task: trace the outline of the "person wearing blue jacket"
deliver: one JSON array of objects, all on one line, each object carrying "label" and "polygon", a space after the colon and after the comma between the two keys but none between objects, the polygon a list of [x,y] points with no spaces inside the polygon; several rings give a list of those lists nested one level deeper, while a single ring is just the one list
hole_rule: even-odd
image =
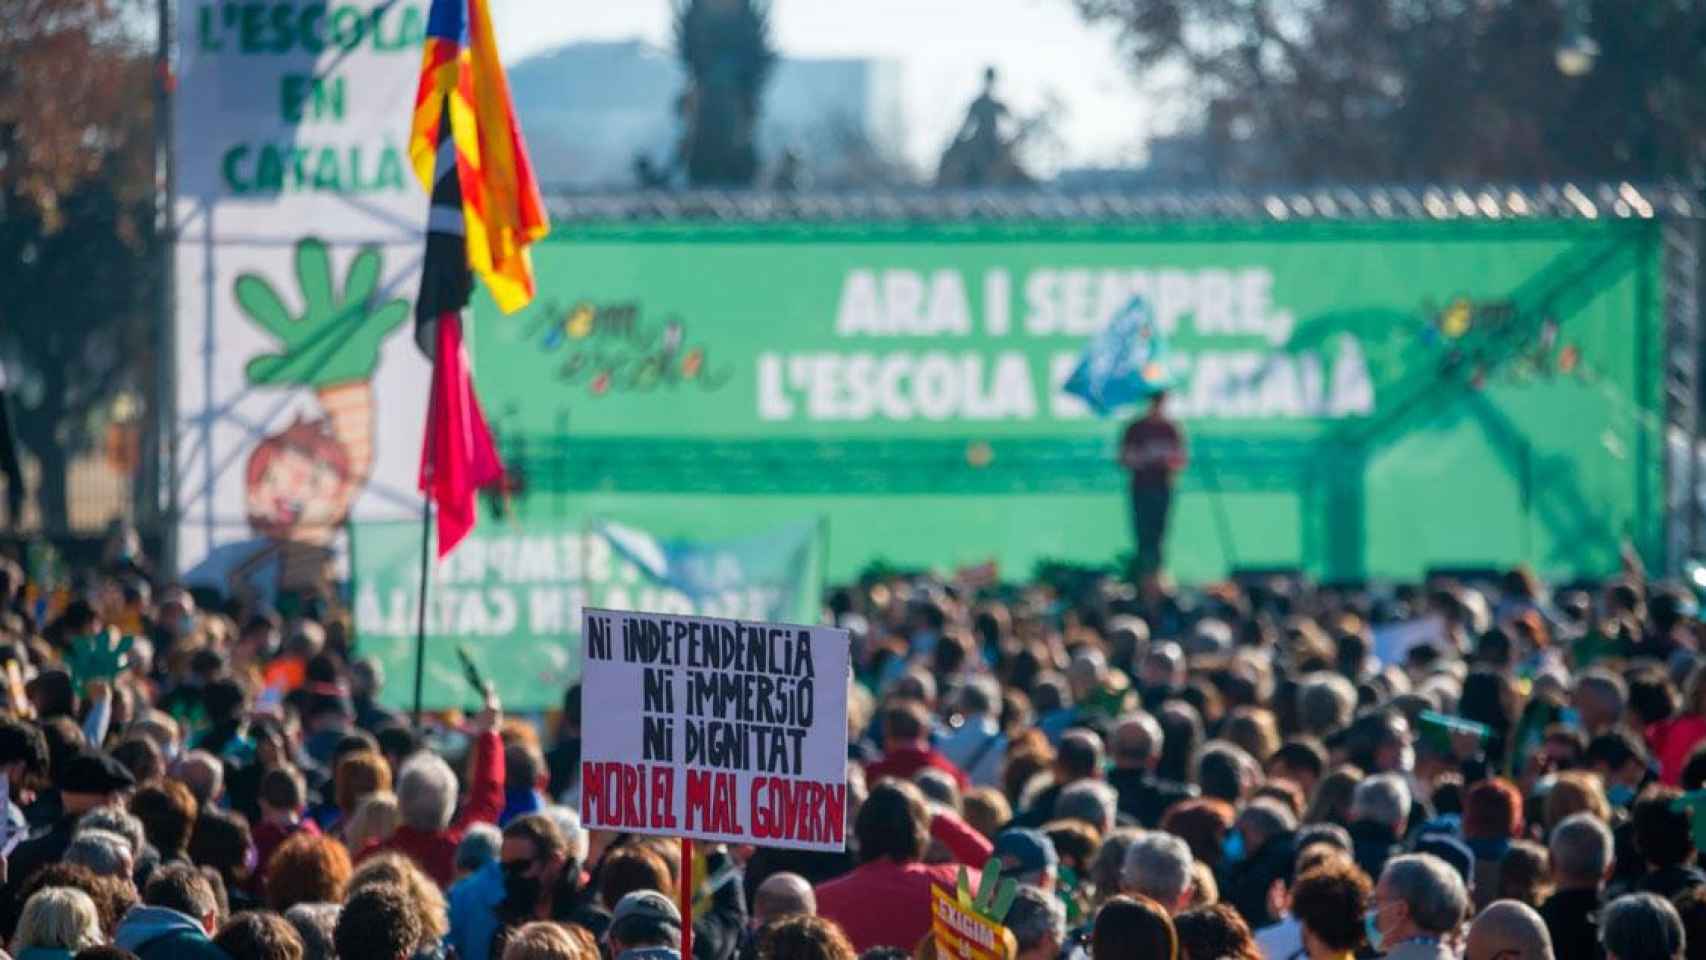
[{"label": "person wearing blue jacket", "polygon": [[211,937],[217,926],[217,900],[210,884],[195,868],[186,864],[170,864],[158,868],[150,878],[143,893],[142,904],[129,910],[121,920],[115,936],[115,945],[136,954],[142,960],[230,960],[227,954],[212,942]]}]

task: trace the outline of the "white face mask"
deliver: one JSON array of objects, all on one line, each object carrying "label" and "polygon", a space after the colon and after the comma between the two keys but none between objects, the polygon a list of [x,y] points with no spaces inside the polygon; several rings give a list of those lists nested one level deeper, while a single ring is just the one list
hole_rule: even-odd
[{"label": "white face mask", "polygon": [[1401,751],[1399,761],[1399,769],[1405,773],[1409,773],[1413,772],[1415,765],[1415,752],[1413,746],[1405,745]]}]

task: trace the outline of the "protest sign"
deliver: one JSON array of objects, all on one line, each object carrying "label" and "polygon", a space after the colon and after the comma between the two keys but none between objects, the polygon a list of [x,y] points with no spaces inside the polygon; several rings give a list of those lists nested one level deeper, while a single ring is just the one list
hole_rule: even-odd
[{"label": "protest sign", "polygon": [[1432,645],[1444,649],[1450,645],[1444,619],[1435,615],[1421,618],[1377,626],[1373,629],[1373,652],[1383,665],[1401,665],[1411,649],[1424,645]]},{"label": "protest sign", "polygon": [[935,941],[938,960],[1005,960],[1013,955],[1006,929],[942,887],[935,885],[932,889],[932,934]]},{"label": "protest sign", "polygon": [[847,698],[850,670],[847,631],[837,629],[588,608],[582,616],[582,817],[589,828],[791,848],[839,851],[845,849]]}]

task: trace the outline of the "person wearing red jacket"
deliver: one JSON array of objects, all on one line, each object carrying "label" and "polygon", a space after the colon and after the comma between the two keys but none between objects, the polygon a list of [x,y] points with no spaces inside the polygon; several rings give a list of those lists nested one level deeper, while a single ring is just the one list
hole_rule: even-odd
[{"label": "person wearing red jacket", "polygon": [[[876,784],[860,809],[853,827],[862,863],[851,872],[816,887],[818,914],[839,924],[860,953],[876,946],[896,946],[910,953],[931,929],[931,886],[954,889],[960,862],[971,865],[974,871],[988,860],[993,849],[991,843],[950,813],[938,813],[933,819],[922,793],[910,782],[890,779]],[[958,863],[925,864],[921,860],[932,837],[942,843]]]},{"label": "person wearing red jacket", "polygon": [[931,728],[929,715],[921,704],[911,701],[901,701],[886,709],[881,720],[884,745],[882,758],[866,768],[867,781],[873,784],[886,777],[909,781],[921,769],[933,768],[942,770],[952,776],[962,794],[971,788],[971,783],[963,771],[939,751],[930,745],[929,736]]},{"label": "person wearing red jacket", "polygon": [[470,788],[459,813],[456,809],[457,780],[449,765],[436,754],[422,750],[410,757],[399,772],[397,787],[402,822],[389,838],[370,843],[357,858],[361,861],[382,851],[394,851],[412,858],[443,889],[455,882],[455,851],[468,827],[478,823],[496,823],[504,807],[505,779],[504,749],[497,731],[501,721],[501,707],[494,693],[489,695],[473,726],[473,769]]}]

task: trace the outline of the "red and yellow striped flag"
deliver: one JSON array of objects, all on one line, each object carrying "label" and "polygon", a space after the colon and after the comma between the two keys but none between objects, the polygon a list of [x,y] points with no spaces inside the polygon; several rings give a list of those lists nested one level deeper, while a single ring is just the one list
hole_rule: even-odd
[{"label": "red and yellow striped flag", "polygon": [[487,0],[432,0],[409,146],[410,161],[427,192],[432,192],[442,119],[448,115],[451,129],[445,145],[454,145],[462,207],[468,266],[482,277],[500,308],[508,314],[530,302],[536,290],[527,246],[548,233],[548,222],[498,56]]}]

